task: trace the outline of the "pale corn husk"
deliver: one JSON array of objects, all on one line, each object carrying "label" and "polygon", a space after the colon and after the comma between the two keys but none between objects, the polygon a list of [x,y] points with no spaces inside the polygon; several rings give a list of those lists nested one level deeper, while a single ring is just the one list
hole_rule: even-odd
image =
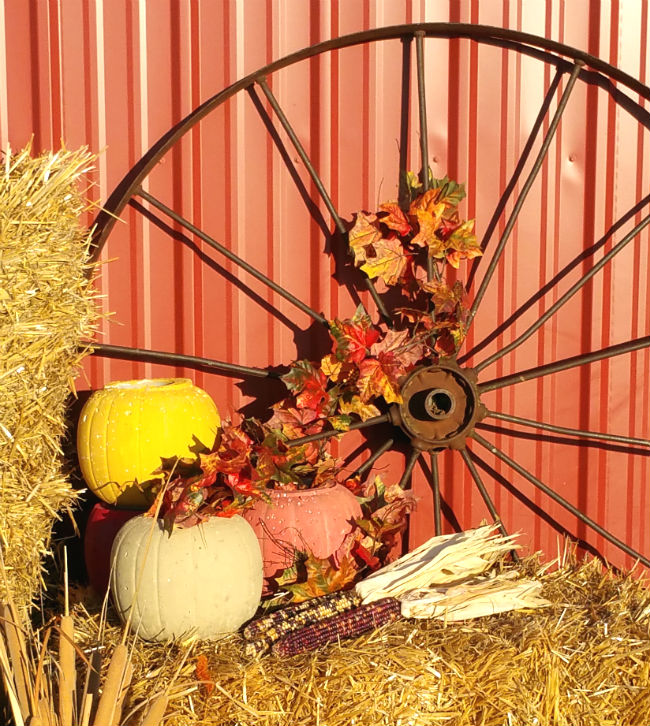
[{"label": "pale corn husk", "polygon": [[447,588],[438,587],[411,591],[401,597],[401,612],[404,618],[435,618],[450,622],[472,619],[520,609],[533,609],[552,605],[549,601],[541,596],[542,582],[526,578],[514,580],[511,573],[502,573],[491,577],[479,578]]},{"label": "pale corn husk", "polygon": [[425,588],[434,585],[441,585],[455,583],[481,574],[487,570],[501,557],[516,547],[514,543],[516,535],[505,537],[498,533],[497,525],[488,525],[456,534],[433,537],[418,548],[372,574],[357,584],[356,589],[364,604],[386,597],[399,597],[409,591]]},{"label": "pale corn husk", "polygon": [[0,542],[6,570],[6,581],[0,582],[0,597],[7,598],[7,582],[18,610],[26,611],[41,587],[43,558],[48,551],[52,523],[76,501],[77,495],[66,474],[60,444],[66,432],[66,402],[84,352],[79,351],[83,340],[92,337],[98,317],[94,290],[88,266],[89,232],[79,222],[88,206],[81,189],[94,157],[84,149],[74,152],[63,150],[33,158],[29,147],[17,154],[5,151],[0,166]]}]

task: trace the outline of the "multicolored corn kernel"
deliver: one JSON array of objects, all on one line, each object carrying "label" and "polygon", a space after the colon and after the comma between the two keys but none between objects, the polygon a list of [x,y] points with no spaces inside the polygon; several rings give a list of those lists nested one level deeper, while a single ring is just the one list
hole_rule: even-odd
[{"label": "multicolored corn kernel", "polygon": [[275,655],[288,656],[306,652],[340,639],[358,636],[365,632],[401,618],[401,602],[394,598],[386,598],[338,614],[321,621],[309,625],[287,635],[278,641],[272,646],[272,650]]},{"label": "multicolored corn kernel", "polygon": [[246,640],[255,641],[262,639],[269,639],[273,643],[288,633],[292,632],[312,623],[316,622],[345,611],[360,604],[361,599],[352,589],[327,595],[290,606],[258,619],[250,623],[244,628],[243,635]]}]

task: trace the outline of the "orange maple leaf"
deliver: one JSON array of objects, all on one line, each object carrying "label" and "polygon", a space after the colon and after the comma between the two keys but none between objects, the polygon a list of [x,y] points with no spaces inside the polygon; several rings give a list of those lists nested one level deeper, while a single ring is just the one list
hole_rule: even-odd
[{"label": "orange maple leaf", "polygon": [[417,235],[413,238],[412,243],[421,247],[428,247],[430,256],[439,257],[444,257],[445,244],[441,239],[438,233],[442,225],[442,215],[445,210],[443,203],[435,206],[433,211],[417,209],[416,216],[419,231]]},{"label": "orange maple leaf", "polygon": [[399,389],[398,377],[404,373],[404,368],[392,352],[378,354],[378,358],[366,358],[359,367],[360,373],[359,379],[357,384],[361,400],[366,404],[372,397],[383,396],[387,403],[401,403],[402,399]]},{"label": "orange maple leaf", "polygon": [[300,602],[344,589],[352,584],[356,578],[359,570],[352,557],[342,557],[336,567],[330,559],[318,559],[311,553],[305,556],[303,552],[302,566],[306,575],[306,581],[296,582],[289,584],[283,584],[282,588],[292,593],[294,602]]},{"label": "orange maple leaf", "polygon": [[410,233],[412,229],[407,216],[399,206],[397,202],[392,201],[380,204],[380,209],[388,214],[381,217],[380,221],[399,235],[404,236]]}]

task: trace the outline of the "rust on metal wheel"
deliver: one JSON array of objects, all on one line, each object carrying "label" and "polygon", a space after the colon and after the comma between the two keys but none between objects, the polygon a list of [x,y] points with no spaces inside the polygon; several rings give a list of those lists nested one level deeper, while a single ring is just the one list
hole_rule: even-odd
[{"label": "rust on metal wheel", "polygon": [[[426,96],[424,62],[426,39],[462,39],[498,47],[535,58],[556,69],[530,138],[541,138],[536,158],[532,158],[533,143],[526,144],[519,166],[531,159],[531,168],[514,197],[514,186],[503,191],[498,208],[513,203],[498,240],[488,246],[490,232],[483,240],[487,267],[473,295],[468,324],[472,324],[505,251],[526,198],[545,161],[559,123],[578,82],[603,88],[620,108],[631,114],[641,125],[650,128],[650,114],[621,88],[649,100],[650,88],[603,61],[566,45],[520,32],[477,25],[435,23],[382,28],[330,40],[278,60],[240,80],[206,101],[166,133],[121,181],[97,217],[93,243],[95,260],[108,240],[114,223],[128,205],[150,218],[169,219],[319,323],[327,325],[328,317],[310,306],[142,187],[149,173],[173,146],[208,114],[238,93],[262,93],[307,171],[339,234],[345,236],[347,229],[324,184],[267,81],[276,71],[325,53],[362,44],[401,39],[408,62],[415,41],[419,132],[422,169],[428,168]],[[407,487],[416,461],[429,457],[435,532],[441,532],[441,504],[437,456],[446,450],[457,452],[493,519],[506,532],[498,512],[483,482],[477,453],[483,449],[620,550],[650,568],[650,552],[639,552],[598,523],[485,437],[489,421],[570,437],[589,445],[600,442],[629,447],[629,456],[648,454],[650,439],[560,426],[491,409],[482,400],[486,393],[650,347],[650,335],[491,379],[485,380],[481,372],[530,338],[650,223],[647,215],[595,263],[592,259],[595,249],[585,256],[589,263],[586,272],[522,333],[488,357],[466,367],[472,353],[436,360],[411,372],[401,384],[403,402],[387,408],[381,415],[351,425],[351,431],[384,425],[386,436],[357,471],[362,476],[404,434],[410,446],[400,484]],[[196,367],[216,373],[246,377],[278,377],[277,370],[154,350],[101,344],[95,345],[97,355]],[[389,327],[394,315],[371,281],[367,277],[363,281],[376,305],[378,314]],[[326,431],[291,441],[295,444],[339,435],[340,431]],[[553,116],[547,118],[551,100],[563,86]],[[626,217],[626,222],[648,205],[647,196]],[[437,274],[435,267],[429,264],[429,280]],[[411,82],[405,73],[404,83]]]},{"label": "rust on metal wheel", "polygon": [[464,449],[467,439],[474,431],[475,424],[487,416],[487,409],[480,399],[477,375],[473,369],[462,368],[452,359],[442,359],[435,365],[419,367],[409,374],[401,386],[402,404],[394,404],[390,410],[392,423],[402,429],[410,439],[413,447],[418,450],[439,452],[444,449]]}]

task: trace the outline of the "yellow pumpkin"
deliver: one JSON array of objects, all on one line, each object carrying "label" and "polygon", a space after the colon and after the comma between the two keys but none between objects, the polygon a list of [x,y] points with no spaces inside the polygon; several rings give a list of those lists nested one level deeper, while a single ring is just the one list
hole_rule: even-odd
[{"label": "yellow pumpkin", "polygon": [[77,435],[77,448],[81,471],[89,488],[100,498],[109,504],[135,509],[147,507],[152,499],[146,491],[158,478],[152,473],[160,467],[162,458],[189,456],[196,450],[197,441],[209,448],[213,446],[220,421],[216,406],[208,394],[185,378],[170,378],[112,382],[99,391],[93,392],[81,411]]}]

